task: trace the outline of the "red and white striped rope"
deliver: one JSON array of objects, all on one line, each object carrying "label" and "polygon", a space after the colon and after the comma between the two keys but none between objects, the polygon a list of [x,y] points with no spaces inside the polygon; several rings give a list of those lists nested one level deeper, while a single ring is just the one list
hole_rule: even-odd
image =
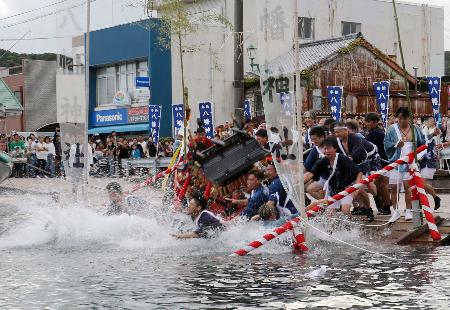
[{"label": "red and white striped rope", "polygon": [[[383,175],[386,175],[390,171],[402,164],[407,164],[413,162],[415,154],[414,151],[390,164],[379,171],[374,173],[366,178],[351,186],[339,193],[328,199],[327,204],[328,206],[340,200],[373,181]],[[283,225],[273,230],[272,232],[265,235],[263,237],[248,244],[243,248],[236,251],[231,255],[235,256],[243,256],[260,247],[264,244],[289,230],[293,229],[292,223],[299,223],[302,219],[301,217],[297,217],[292,219]],[[306,212],[309,219],[321,210],[321,206],[317,206]],[[425,146],[421,146],[416,151],[417,154],[421,153],[428,148]]]},{"label": "red and white striped rope", "polygon": [[276,228],[271,232],[266,234],[261,238],[249,243],[249,244],[231,254],[231,256],[245,256],[250,252],[260,247],[264,244],[273,239],[286,232],[291,230],[302,221],[302,217],[297,217],[290,220],[281,226]]},{"label": "red and white striped rope", "polygon": [[306,241],[305,236],[302,229],[298,224],[293,230],[293,235],[294,239],[293,246],[294,253],[299,254],[308,251],[308,247],[305,244]]},{"label": "red and white striped rope", "polygon": [[429,231],[430,235],[433,240],[437,241],[441,240],[441,235],[437,227],[434,217],[433,211],[430,206],[427,194],[424,188],[424,181],[419,172],[414,167],[410,169],[411,178],[410,183],[412,195],[412,204],[415,200],[418,201],[422,209]]},{"label": "red and white striped rope", "polygon": [[[399,165],[412,163],[414,160],[415,153],[411,151],[411,153],[403,157],[388,165],[382,169],[372,174],[341,192],[328,199],[328,206],[340,200],[372,182],[381,176],[385,175],[399,166]],[[416,153],[419,154],[427,150],[427,146],[423,145],[416,150]]]}]

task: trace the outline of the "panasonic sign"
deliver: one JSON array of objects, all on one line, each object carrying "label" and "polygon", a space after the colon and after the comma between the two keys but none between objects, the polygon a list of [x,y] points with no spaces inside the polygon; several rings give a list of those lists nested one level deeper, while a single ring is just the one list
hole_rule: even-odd
[{"label": "panasonic sign", "polygon": [[118,113],[117,113],[113,115],[97,115],[97,122],[111,122],[122,121],[123,119],[123,118],[122,114]]},{"label": "panasonic sign", "polygon": [[97,111],[92,114],[92,118],[91,119],[93,124],[91,125],[96,126],[109,126],[114,125],[127,124],[128,122],[128,110],[126,109],[115,109],[113,110],[109,110]]}]

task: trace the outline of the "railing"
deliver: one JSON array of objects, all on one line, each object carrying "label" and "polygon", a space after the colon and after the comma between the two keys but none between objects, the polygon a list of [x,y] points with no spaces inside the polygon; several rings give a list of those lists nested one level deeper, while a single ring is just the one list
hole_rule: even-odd
[{"label": "railing", "polygon": [[123,169],[128,172],[134,169],[139,168],[144,168],[149,169],[155,173],[162,168],[168,168],[171,161],[171,157],[163,157],[161,158],[152,158],[130,159],[123,159],[121,160],[122,168]]}]

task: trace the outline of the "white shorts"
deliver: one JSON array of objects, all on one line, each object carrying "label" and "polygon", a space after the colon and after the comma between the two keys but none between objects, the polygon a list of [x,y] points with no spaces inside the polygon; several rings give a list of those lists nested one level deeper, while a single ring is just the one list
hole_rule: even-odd
[{"label": "white shorts", "polygon": [[336,202],[331,205],[330,205],[326,208],[332,208],[337,209],[341,207],[343,205],[350,205],[351,207],[353,200],[353,196],[354,195],[350,194],[349,195],[345,197],[339,201]]},{"label": "white shorts", "polygon": [[433,180],[436,170],[435,168],[431,168],[425,167],[426,168],[421,169],[420,173],[423,178],[426,179]]},{"label": "white shorts", "polygon": [[403,182],[401,181],[408,181],[410,180],[410,176],[409,172],[400,172],[394,169],[389,172],[389,184],[392,185],[402,184]]}]

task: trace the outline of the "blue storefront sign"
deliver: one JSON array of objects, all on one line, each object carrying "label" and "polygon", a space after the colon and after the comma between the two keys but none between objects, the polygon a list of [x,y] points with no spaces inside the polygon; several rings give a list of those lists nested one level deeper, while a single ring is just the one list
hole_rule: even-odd
[{"label": "blue storefront sign", "polygon": [[97,127],[104,126],[121,125],[128,124],[128,109],[114,109],[112,110],[95,111],[91,115],[91,120],[92,126]]},{"label": "blue storefront sign", "polygon": [[136,88],[149,88],[150,86],[150,78],[148,77],[136,77]]}]

